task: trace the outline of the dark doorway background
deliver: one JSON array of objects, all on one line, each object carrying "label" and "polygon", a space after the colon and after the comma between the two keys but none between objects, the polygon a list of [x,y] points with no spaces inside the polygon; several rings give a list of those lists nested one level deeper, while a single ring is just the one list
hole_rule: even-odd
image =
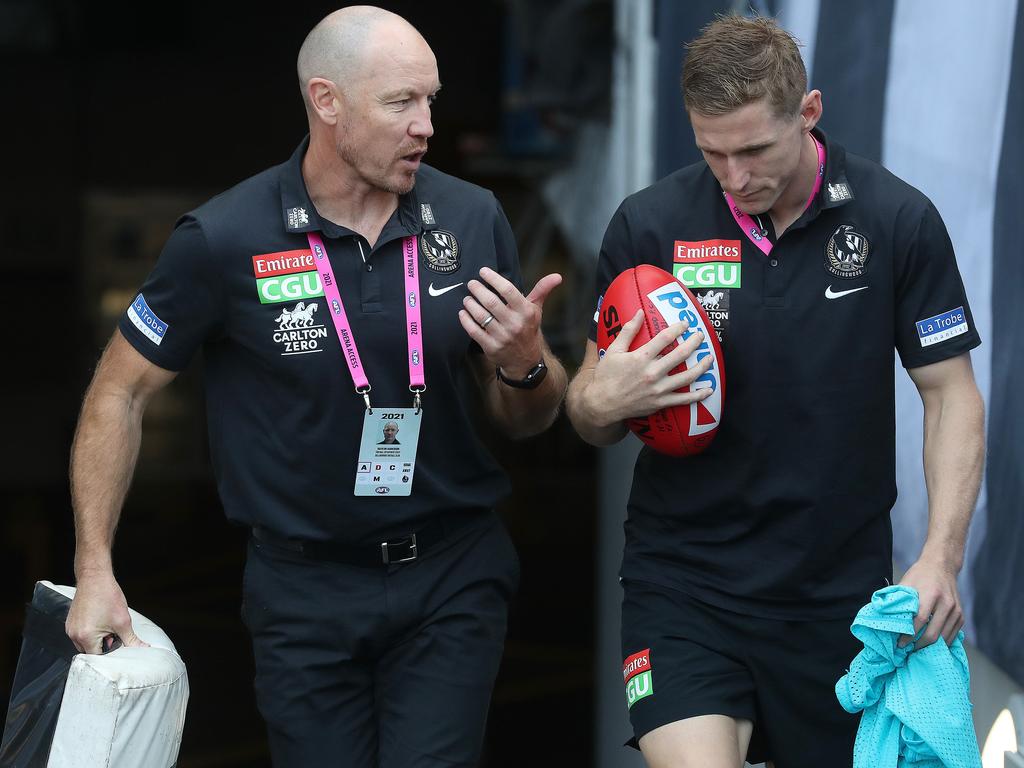
[{"label": "dark doorway background", "polygon": [[[81,398],[103,345],[180,213],[248,176],[286,159],[306,131],[293,62],[306,32],[337,4],[296,1],[257,7],[186,0],[170,3],[1,0],[0,5],[0,137],[4,151],[0,206],[0,264],[6,303],[3,454],[0,463],[0,577],[0,697],[7,701],[19,649],[25,602],[39,578],[72,585],[73,534],[66,460]],[[269,765],[251,689],[252,655],[238,612],[245,533],[224,521],[208,464],[199,361],[150,406],[137,475],[124,511],[115,549],[116,572],[132,606],[164,627],[189,667],[191,695],[179,767]],[[506,655],[493,701],[484,766],[591,764],[594,507],[593,456],[562,418],[548,434],[516,445],[493,440],[495,453],[512,474],[515,493],[500,509],[522,554],[522,588],[514,606]],[[429,163],[493,189],[510,217],[522,249],[542,256],[524,267],[527,288],[545,271],[574,269],[557,236],[538,249],[528,219],[538,206],[537,184],[558,159],[546,147],[507,143],[509,82],[529,66],[509,46],[510,15],[531,3],[475,2],[381,2],[418,26],[435,51],[445,89],[435,108]],[[577,333],[560,326],[558,352],[572,369],[583,346],[583,325]]]}]

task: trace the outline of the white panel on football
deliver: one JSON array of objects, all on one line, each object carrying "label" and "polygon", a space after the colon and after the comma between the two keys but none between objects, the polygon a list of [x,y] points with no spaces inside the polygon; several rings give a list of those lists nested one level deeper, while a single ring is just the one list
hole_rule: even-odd
[{"label": "white panel on football", "polygon": [[[659,312],[666,323],[670,325],[683,319],[684,312],[690,318],[695,318],[696,322],[691,324],[691,330],[695,332],[699,331],[704,334],[705,340],[685,361],[687,369],[692,369],[706,356],[714,353],[708,340],[714,332],[704,320],[701,314],[697,309],[698,303],[692,300],[692,296],[685,296],[677,282],[673,280],[655,290],[648,293],[646,297]],[[687,391],[694,392],[711,386],[714,393],[701,403],[714,420],[701,425],[697,416],[698,403],[691,404],[688,434],[692,436],[716,430],[721,420],[722,408],[722,389],[718,384],[717,378],[718,373],[717,366],[713,366],[710,370],[687,387]],[[680,344],[690,336],[690,330],[678,339]],[[666,299],[665,295],[666,289],[672,298]]]},{"label": "white panel on football", "polygon": [[[937,205],[950,233],[983,345],[971,353],[981,393],[987,398],[990,384],[991,336],[992,235],[997,164],[1000,156],[1017,0],[965,3],[960,0],[938,0],[925,4],[911,0],[897,0],[894,12],[883,129],[883,165],[922,191]],[[899,498],[893,512],[895,560],[905,568],[919,555],[927,528],[927,500],[922,471],[922,408],[917,391],[908,377],[897,370],[897,476]],[[983,488],[961,578],[961,590],[969,622],[972,587],[968,582],[972,555],[985,529]]]}]

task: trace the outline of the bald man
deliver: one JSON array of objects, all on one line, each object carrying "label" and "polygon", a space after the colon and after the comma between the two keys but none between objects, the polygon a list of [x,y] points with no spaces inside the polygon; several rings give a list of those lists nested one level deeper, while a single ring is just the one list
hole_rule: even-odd
[{"label": "bald man", "polygon": [[[469,766],[479,759],[490,695],[504,643],[508,602],[518,585],[518,561],[511,541],[492,510],[509,488],[503,472],[479,441],[469,401],[479,388],[488,417],[513,438],[536,434],[552,423],[566,388],[566,375],[540,333],[542,304],[562,278],[549,274],[523,295],[513,235],[493,194],[423,164],[432,132],[431,105],[441,87],[434,55],[422,36],[402,18],[373,7],[351,7],[326,16],[309,34],[298,55],[298,73],[310,130],[289,161],[258,174],[182,217],[102,356],[84,403],[72,451],[71,475],[76,527],[76,594],[66,632],[82,652],[97,653],[118,638],[127,646],[142,645],[132,630],[124,595],[112,572],[112,537],[139,450],[142,415],[149,400],[203,348],[212,460],[227,517],[252,530],[244,580],[244,616],[254,647],[257,697],[276,766]],[[381,430],[402,431],[403,439],[378,448]]]}]

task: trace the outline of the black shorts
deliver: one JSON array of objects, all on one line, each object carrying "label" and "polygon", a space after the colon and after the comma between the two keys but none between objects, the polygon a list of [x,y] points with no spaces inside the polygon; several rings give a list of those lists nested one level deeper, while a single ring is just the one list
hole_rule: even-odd
[{"label": "black shorts", "polygon": [[244,579],[244,618],[252,637],[256,669],[256,700],[267,726],[273,762],[276,768],[343,765],[355,768],[452,768],[476,765],[482,748],[489,701],[502,655],[509,602],[519,580],[518,558],[503,526],[493,515],[480,517],[482,521],[408,563],[369,567],[313,560],[251,538]]},{"label": "black shorts", "polygon": [[752,763],[773,760],[777,768],[813,768],[850,766],[859,717],[841,709],[833,688],[862,646],[850,632],[851,619],[803,621],[765,619],[733,613],[698,601],[681,592],[650,583],[623,580],[622,643],[627,704],[636,740],[662,725],[701,715],[718,714],[753,721],[754,732],[746,760]]}]

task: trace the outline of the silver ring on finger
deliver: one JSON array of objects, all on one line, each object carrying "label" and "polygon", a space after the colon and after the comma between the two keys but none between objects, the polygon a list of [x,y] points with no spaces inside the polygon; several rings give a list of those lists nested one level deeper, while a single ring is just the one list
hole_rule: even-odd
[{"label": "silver ring on finger", "polygon": [[481,328],[486,329],[489,324],[495,319],[493,314],[489,314],[480,324]]}]

